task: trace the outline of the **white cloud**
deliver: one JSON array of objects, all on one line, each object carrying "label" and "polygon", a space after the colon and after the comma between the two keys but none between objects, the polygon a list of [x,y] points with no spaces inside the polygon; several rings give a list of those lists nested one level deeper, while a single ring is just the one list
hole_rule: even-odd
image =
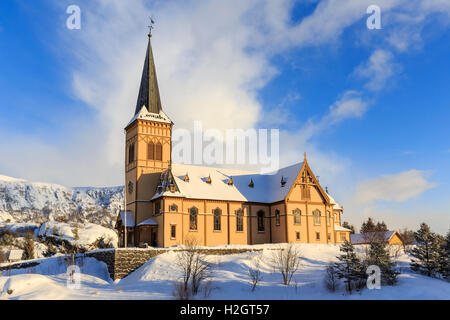
[{"label": "white cloud", "polygon": [[384,88],[389,80],[400,70],[400,66],[394,62],[394,57],[392,53],[386,50],[378,49],[372,53],[368,61],[362,64],[355,70],[354,74],[358,76],[368,80],[367,84],[365,85],[368,90],[378,91]]},{"label": "white cloud", "polygon": [[354,202],[362,204],[370,204],[376,201],[387,201],[402,202],[420,195],[424,192],[435,187],[438,184],[428,181],[426,178],[428,174],[427,172],[418,170],[411,170],[397,174],[380,176],[381,177],[365,181],[358,185],[354,197]]}]

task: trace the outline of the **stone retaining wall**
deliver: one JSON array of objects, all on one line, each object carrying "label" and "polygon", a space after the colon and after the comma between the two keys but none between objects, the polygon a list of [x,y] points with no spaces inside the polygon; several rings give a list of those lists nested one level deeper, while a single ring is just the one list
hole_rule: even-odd
[{"label": "stone retaining wall", "polygon": [[[122,279],[140,267],[150,259],[156,256],[167,252],[174,249],[144,249],[130,248],[126,249],[120,248],[122,249],[117,249],[101,250],[85,253],[85,257],[92,257],[106,264],[111,277],[114,280]],[[254,251],[261,251],[261,249],[215,249],[200,249],[199,252],[210,255],[223,255],[236,254]]]}]

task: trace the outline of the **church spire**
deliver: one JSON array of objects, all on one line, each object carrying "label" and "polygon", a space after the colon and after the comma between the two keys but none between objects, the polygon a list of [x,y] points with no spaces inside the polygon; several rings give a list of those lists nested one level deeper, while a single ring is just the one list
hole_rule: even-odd
[{"label": "church spire", "polygon": [[151,43],[151,31],[148,36],[149,37],[148,44],[144,66],[136,108],[135,115],[139,113],[142,107],[145,105],[148,111],[151,113],[159,114],[162,108],[156,72]]}]

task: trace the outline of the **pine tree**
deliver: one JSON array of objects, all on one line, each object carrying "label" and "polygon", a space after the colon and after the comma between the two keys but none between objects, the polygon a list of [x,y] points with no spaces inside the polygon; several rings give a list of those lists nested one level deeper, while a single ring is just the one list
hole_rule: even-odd
[{"label": "pine tree", "polygon": [[375,232],[376,230],[376,225],[373,220],[373,219],[369,217],[367,221],[368,222],[363,222],[360,231],[360,233]]},{"label": "pine tree", "polygon": [[444,279],[450,281],[450,229],[445,239],[444,243],[440,248],[438,264],[439,265],[438,269],[440,269],[438,271]]},{"label": "pine tree", "polygon": [[396,284],[398,272],[395,267],[396,263],[391,261],[390,255],[385,243],[379,242],[375,242],[371,244],[368,256],[368,262],[367,260],[368,265],[375,265],[379,267],[381,271],[381,279],[383,284],[392,285]]},{"label": "pine tree", "polygon": [[340,251],[344,253],[337,257],[340,262],[335,263],[337,274],[339,279],[343,279],[346,285],[346,289],[350,294],[354,286],[361,278],[363,268],[361,262],[356,255],[354,250],[354,246],[346,240],[342,246],[341,245]]},{"label": "pine tree", "polygon": [[386,224],[383,220],[382,222],[378,222],[375,228],[377,232],[378,231],[382,232],[384,231],[388,231],[388,229]]},{"label": "pine tree", "polygon": [[355,234],[355,229],[353,225],[351,225],[346,221],[344,221],[342,225],[342,227],[346,228],[351,230],[351,234]]},{"label": "pine tree", "polygon": [[415,258],[411,260],[411,269],[416,272],[429,276],[435,276],[439,269],[439,260],[440,244],[437,235],[430,231],[429,225],[422,223],[419,230],[414,234],[415,240],[417,244],[416,247],[411,250],[411,255]]}]

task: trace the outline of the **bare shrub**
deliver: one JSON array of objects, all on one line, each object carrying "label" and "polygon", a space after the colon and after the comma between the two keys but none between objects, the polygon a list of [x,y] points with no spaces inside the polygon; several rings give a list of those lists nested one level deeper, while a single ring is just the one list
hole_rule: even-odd
[{"label": "bare shrub", "polygon": [[284,249],[280,247],[279,250],[274,251],[272,257],[275,269],[277,271],[281,274],[282,278],[282,283],[285,285],[289,285],[291,281],[293,276],[298,270],[300,266],[300,252],[298,248],[291,244],[290,244]]},{"label": "bare shrub", "polygon": [[330,262],[327,267],[325,276],[324,281],[326,287],[330,292],[334,292],[338,289],[339,283],[337,271],[335,266],[334,263]]},{"label": "bare shrub", "polygon": [[183,249],[178,254],[178,258],[176,264],[180,269],[182,273],[182,289],[174,289],[177,291],[186,292],[190,290],[193,296],[198,293],[203,281],[204,281],[210,277],[211,263],[207,261],[206,256],[199,248],[197,239],[193,237],[187,237],[184,242],[185,244]]},{"label": "bare shrub", "polygon": [[186,287],[183,281],[176,281],[174,285],[174,288],[172,294],[177,300],[188,300],[190,299],[191,291],[188,285]]},{"label": "bare shrub", "polygon": [[262,255],[260,254],[257,256],[253,257],[249,256],[249,260],[251,260],[251,265],[248,269],[249,281],[251,285],[251,291],[253,292],[256,288],[259,282],[263,280],[261,269],[262,259]]}]

